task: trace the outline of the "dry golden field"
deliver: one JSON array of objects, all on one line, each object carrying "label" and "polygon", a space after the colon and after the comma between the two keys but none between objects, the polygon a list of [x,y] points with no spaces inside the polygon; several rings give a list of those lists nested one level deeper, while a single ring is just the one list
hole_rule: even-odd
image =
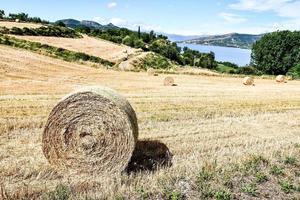
[{"label": "dry golden field", "polygon": [[129,56],[136,53],[138,50],[124,45],[121,45],[104,40],[91,37],[84,35],[83,34],[83,38],[76,38],[78,39],[70,38],[49,37],[33,36],[14,36],[14,37],[40,43],[62,48],[73,51],[81,52],[108,60],[112,62],[118,62],[123,60]]},{"label": "dry golden field", "polygon": [[25,22],[27,23],[19,22],[20,23],[16,22],[2,21],[0,21],[0,27],[5,27],[9,28],[9,29],[14,27],[23,28],[38,28],[42,26],[43,25],[35,23],[31,23]]},{"label": "dry golden field", "polygon": [[[61,184],[68,187],[72,199],[148,199],[203,199],[204,190],[209,190],[203,183],[210,180],[203,172],[204,167],[212,170],[216,168],[226,169],[253,158],[253,155],[263,156],[270,163],[282,163],[277,160],[286,155],[294,156],[299,154],[300,134],[300,82],[292,81],[286,84],[277,84],[272,80],[257,80],[255,87],[242,86],[242,78],[177,75],[173,76],[178,87],[163,87],[163,75],[150,77],[145,73],[121,72],[90,67],[66,62],[21,50],[0,46],[0,198],[24,199],[42,198]],[[70,176],[54,169],[44,157],[41,148],[41,137],[48,114],[61,97],[78,88],[92,85],[103,85],[113,88],[125,96],[130,101],[137,113],[140,131],[140,139],[159,140],[167,145],[173,154],[172,167],[160,168],[154,172],[141,172],[133,174],[124,174],[120,177],[84,177]],[[240,172],[229,178],[233,183],[231,193],[237,199],[255,199],[259,198],[282,199],[300,198],[298,193],[287,193],[277,184],[278,179],[271,176],[269,171],[263,171],[270,177],[268,182],[256,185],[259,196],[254,196],[251,187],[243,186],[251,181],[249,177],[240,181]],[[49,39],[52,45],[59,43],[76,50],[81,45],[70,39]],[[211,187],[223,188],[217,176],[224,181],[227,176],[215,175]],[[293,168],[288,168],[283,178],[295,177]],[[207,198],[218,198],[209,194]],[[91,39],[85,37],[82,41]]]}]

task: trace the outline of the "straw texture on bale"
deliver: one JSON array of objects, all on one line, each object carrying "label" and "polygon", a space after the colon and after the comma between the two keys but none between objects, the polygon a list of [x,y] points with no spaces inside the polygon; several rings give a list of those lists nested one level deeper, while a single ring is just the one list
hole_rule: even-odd
[{"label": "straw texture on bale", "polygon": [[164,80],[164,86],[174,86],[175,84],[174,78],[172,77],[166,77]]},{"label": "straw texture on bale", "polygon": [[150,76],[154,76],[155,74],[155,70],[153,68],[149,68],[147,71],[147,74]]},{"label": "straw texture on bale", "polygon": [[243,80],[243,84],[246,85],[254,85],[254,79],[251,77],[245,77]]},{"label": "straw texture on bale", "polygon": [[283,75],[278,75],[276,78],[276,82],[281,83],[285,83],[286,81],[286,77]]},{"label": "straw texture on bale", "polygon": [[43,151],[45,156],[51,164],[59,167],[66,168],[72,172],[85,173],[101,173],[105,172],[118,173],[122,172],[127,166],[134,151],[138,136],[138,127],[136,115],[133,109],[127,100],[111,89],[99,87],[83,89],[69,95],[60,101],[54,108],[50,114],[43,133]]}]

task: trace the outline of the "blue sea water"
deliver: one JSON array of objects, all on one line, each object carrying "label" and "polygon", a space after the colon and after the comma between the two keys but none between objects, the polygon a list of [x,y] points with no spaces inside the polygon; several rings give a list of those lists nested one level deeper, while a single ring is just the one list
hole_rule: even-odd
[{"label": "blue sea water", "polygon": [[236,48],[228,47],[211,46],[207,45],[190,44],[184,43],[178,43],[178,46],[183,47],[187,47],[194,50],[198,50],[200,52],[207,53],[211,52],[211,51],[215,53],[215,57],[217,61],[226,61],[234,63],[240,66],[244,66],[250,63],[251,55],[251,50],[245,49]]}]

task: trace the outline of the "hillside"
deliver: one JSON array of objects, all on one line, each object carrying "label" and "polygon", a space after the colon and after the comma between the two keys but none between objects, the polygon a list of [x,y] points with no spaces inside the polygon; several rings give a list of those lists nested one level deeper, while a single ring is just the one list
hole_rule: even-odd
[{"label": "hillside", "polygon": [[139,50],[123,45],[116,44],[108,41],[91,37],[84,35],[83,38],[75,38],[77,39],[71,38],[50,37],[32,36],[13,36],[18,38],[50,45],[53,46],[63,48],[68,50],[80,52],[99,57],[103,59],[108,60],[112,62],[119,62],[125,59],[129,56],[134,54],[139,51]]},{"label": "hillside", "polygon": [[238,34],[240,33],[232,33],[230,34],[220,35],[206,36],[194,39],[183,41],[186,43],[196,44],[209,45],[215,46],[234,47],[239,48],[250,49],[251,48],[253,43],[260,39],[263,35],[240,34]]},{"label": "hillside", "polygon": [[116,28],[114,29],[120,28],[110,23],[106,25],[102,25],[97,22],[93,21],[86,20],[80,21],[73,19],[63,19],[61,20],[56,21],[56,23],[60,22],[64,23],[67,27],[71,28],[86,27],[93,29],[99,29],[103,30],[112,29]]}]

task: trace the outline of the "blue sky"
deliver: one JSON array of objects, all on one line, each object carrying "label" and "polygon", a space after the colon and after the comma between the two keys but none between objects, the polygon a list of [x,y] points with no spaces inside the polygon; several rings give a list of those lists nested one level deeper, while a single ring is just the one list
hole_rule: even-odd
[{"label": "blue sky", "polygon": [[87,0],[83,1],[69,0],[0,0],[0,9],[4,10],[8,13],[25,12],[32,16],[37,16],[51,21],[55,21],[59,19],[72,18],[82,20],[94,20],[103,24],[112,23],[116,25],[136,29],[139,25],[145,30],[153,30],[168,33],[187,35],[220,34],[235,32],[244,33],[262,33],[271,31],[288,29],[291,30],[300,30],[300,0]]}]

